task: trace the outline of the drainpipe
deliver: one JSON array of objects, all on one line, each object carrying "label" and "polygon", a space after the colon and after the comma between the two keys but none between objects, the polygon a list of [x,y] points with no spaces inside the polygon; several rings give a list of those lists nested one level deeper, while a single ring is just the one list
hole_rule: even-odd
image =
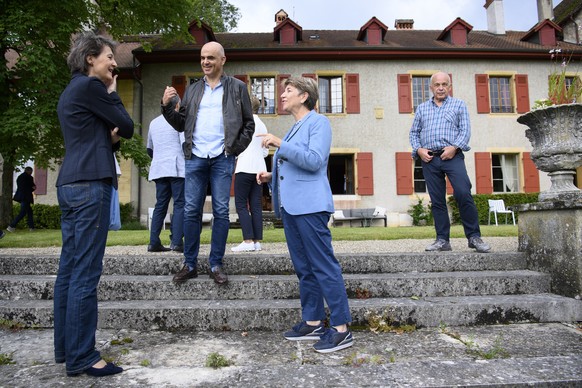
[{"label": "drainpipe", "polygon": [[[138,92],[139,100],[139,134],[143,137],[143,84],[137,75],[136,71],[139,65],[136,60],[135,56],[133,56],[133,67],[132,72],[134,80],[139,84],[139,94]],[[142,185],[142,178],[138,173],[138,182],[137,205],[137,217],[139,221],[141,219]]]}]

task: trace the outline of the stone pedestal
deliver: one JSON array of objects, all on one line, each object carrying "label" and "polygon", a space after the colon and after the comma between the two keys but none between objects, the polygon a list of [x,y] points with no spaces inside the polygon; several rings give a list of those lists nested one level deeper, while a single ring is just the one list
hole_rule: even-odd
[{"label": "stone pedestal", "polygon": [[519,250],[527,254],[528,269],[551,274],[552,280],[551,285],[553,293],[578,299],[582,298],[582,200],[547,201],[515,206],[519,213]]}]

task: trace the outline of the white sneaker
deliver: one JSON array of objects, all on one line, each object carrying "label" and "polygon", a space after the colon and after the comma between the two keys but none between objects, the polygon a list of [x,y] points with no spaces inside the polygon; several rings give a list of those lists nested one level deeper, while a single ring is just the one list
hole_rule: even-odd
[{"label": "white sneaker", "polygon": [[256,251],[260,251],[262,250],[262,246],[261,246],[260,242],[255,242],[254,245],[254,250]]},{"label": "white sneaker", "polygon": [[16,230],[17,229],[10,226],[7,226],[6,230],[9,232],[15,232]]},{"label": "white sneaker", "polygon": [[255,250],[255,246],[253,242],[249,243],[247,243],[243,241],[242,243],[235,247],[233,247],[232,246],[231,251],[236,252],[240,252],[253,251]]}]

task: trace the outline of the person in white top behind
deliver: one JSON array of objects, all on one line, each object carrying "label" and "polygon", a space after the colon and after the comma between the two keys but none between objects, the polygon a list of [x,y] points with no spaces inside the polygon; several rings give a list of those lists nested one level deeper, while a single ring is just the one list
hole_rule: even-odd
[{"label": "person in white top behind", "polygon": [[235,252],[262,250],[260,241],[263,237],[262,202],[262,186],[257,184],[256,179],[256,174],[261,171],[265,171],[266,167],[265,158],[268,154],[268,148],[262,147],[262,138],[255,135],[268,133],[266,126],[257,115],[260,104],[260,100],[253,96],[251,98],[255,128],[253,139],[247,148],[238,157],[235,172],[235,178],[234,189],[236,210],[238,215],[242,230],[243,238],[244,242],[230,249]]},{"label": "person in white top behind", "polygon": [[[156,202],[151,222],[150,241],[147,252],[161,252],[170,251],[183,252],[184,220],[184,208],[185,202],[184,193],[185,171],[185,162],[182,150],[183,135],[179,133],[165,120],[164,116],[160,115],[151,121],[149,128],[147,146],[147,152],[152,159],[148,179],[156,183]],[[173,214],[171,222],[170,248],[162,246],[160,235],[169,205],[170,199],[173,199]],[[180,98],[176,95],[171,102],[178,110],[180,103]]]}]

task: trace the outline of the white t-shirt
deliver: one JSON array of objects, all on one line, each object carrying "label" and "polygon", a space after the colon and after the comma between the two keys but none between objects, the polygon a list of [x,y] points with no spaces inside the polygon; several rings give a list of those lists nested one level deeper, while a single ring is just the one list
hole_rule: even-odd
[{"label": "white t-shirt", "polygon": [[255,113],[253,116],[255,124],[255,129],[252,140],[248,147],[238,156],[235,172],[236,173],[242,172],[255,174],[262,171],[266,171],[265,157],[268,155],[269,149],[262,147],[262,137],[257,137],[256,134],[268,134],[267,129],[265,125]]}]

